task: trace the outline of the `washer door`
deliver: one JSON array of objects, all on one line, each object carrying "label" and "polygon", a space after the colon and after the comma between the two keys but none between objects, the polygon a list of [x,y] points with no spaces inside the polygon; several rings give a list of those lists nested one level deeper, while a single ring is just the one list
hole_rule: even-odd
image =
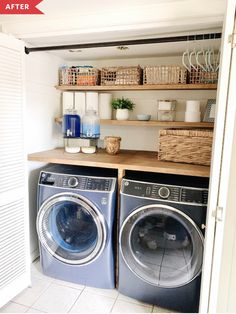
[{"label": "washer door", "polygon": [[103,250],[106,242],[106,230],[105,221],[103,217],[93,204],[84,198],[76,194],[68,193],[61,193],[63,194],[58,194],[45,201],[40,208],[37,219],[37,230],[40,242],[47,251],[53,256],[59,260],[68,264],[74,264],[78,265],[91,262],[99,256]]},{"label": "washer door", "polygon": [[137,276],[144,281],[152,285],[166,288],[170,288],[182,286],[188,283],[198,276],[201,272],[203,252],[203,237],[201,232],[197,225],[187,215],[172,207],[154,204],[139,208],[131,213],[124,222],[120,231],[120,247],[121,253],[129,269]]}]

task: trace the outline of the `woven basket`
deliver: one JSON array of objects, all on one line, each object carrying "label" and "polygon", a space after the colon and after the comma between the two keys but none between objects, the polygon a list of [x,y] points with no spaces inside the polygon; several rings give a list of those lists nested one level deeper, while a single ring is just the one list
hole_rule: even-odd
[{"label": "woven basket", "polygon": [[89,86],[99,85],[100,72],[98,69],[90,67],[70,67],[68,68],[64,68],[59,70],[59,84],[62,85],[70,85]]},{"label": "woven basket", "polygon": [[143,84],[186,84],[187,72],[183,67],[179,66],[148,66],[144,68],[143,80]]},{"label": "woven basket", "polygon": [[101,85],[109,86],[114,85],[137,85],[141,84],[142,72],[142,70],[140,66],[135,66],[131,67],[112,67],[102,68],[101,73]]},{"label": "woven basket", "polygon": [[195,130],[197,129],[182,130],[184,129],[165,129],[159,131],[160,140],[159,147],[158,159],[164,161],[169,161],[186,163],[202,165],[210,165],[211,159],[211,155],[213,135],[213,131],[201,129]]},{"label": "woven basket", "polygon": [[191,67],[191,71],[189,72],[188,73],[189,79],[189,83],[192,84],[210,84],[217,83],[218,81],[218,71],[214,72],[215,71],[211,71],[207,72],[202,70],[199,66],[195,66],[195,68]]}]

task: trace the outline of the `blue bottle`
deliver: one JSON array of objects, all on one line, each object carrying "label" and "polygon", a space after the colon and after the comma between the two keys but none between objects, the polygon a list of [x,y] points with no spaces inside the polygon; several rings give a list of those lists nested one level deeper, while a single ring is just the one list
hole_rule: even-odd
[{"label": "blue bottle", "polygon": [[80,123],[81,125],[80,117],[76,112],[75,110],[67,110],[67,112],[63,117],[63,122],[62,126],[63,130],[63,137],[66,138],[79,138],[80,136]]}]

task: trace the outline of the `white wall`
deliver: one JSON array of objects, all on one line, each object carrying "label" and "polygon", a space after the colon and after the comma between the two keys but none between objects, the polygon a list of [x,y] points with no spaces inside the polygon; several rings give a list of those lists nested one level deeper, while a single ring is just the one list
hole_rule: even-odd
[{"label": "white wall", "polygon": [[[62,141],[61,136],[60,127],[54,123],[54,117],[59,115],[60,109],[60,94],[54,87],[58,82],[58,67],[63,63],[61,59],[47,53],[33,53],[25,57],[26,63],[26,97],[27,135],[26,133],[27,149],[28,153],[36,152],[54,148],[61,145]],[[35,225],[37,210],[37,206],[36,202],[37,196],[37,183],[39,171],[44,165],[43,163],[29,162],[29,189],[30,231],[30,247],[32,260],[38,256],[38,250],[37,237]]]},{"label": "white wall", "polygon": [[[187,99],[197,99],[201,101],[202,112],[203,112],[208,98],[216,98],[216,91],[202,90],[189,91],[185,90],[179,90],[177,91],[117,91],[112,93],[114,98],[123,96],[131,99],[136,105],[135,109],[131,114],[130,119],[136,119],[136,115],[144,113],[153,115],[151,119],[156,120],[157,118],[157,101],[160,99],[177,99],[177,107],[176,120],[183,121],[184,119],[185,103]],[[159,128],[155,127],[134,127],[126,126],[122,127],[114,126],[101,126],[101,139],[108,135],[122,136],[121,147],[123,149],[132,149],[152,151],[157,151],[158,141],[158,132]],[[68,65],[92,65],[99,68],[110,66],[121,66],[138,65],[142,66],[149,65],[170,65],[181,64],[181,57],[175,57],[128,59],[99,60],[93,61],[90,60],[81,62],[69,62]]]}]

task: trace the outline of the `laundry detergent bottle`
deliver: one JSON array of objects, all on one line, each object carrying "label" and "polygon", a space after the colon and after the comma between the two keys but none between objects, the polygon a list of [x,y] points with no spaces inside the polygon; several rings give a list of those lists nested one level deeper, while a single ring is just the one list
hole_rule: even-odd
[{"label": "laundry detergent bottle", "polygon": [[70,109],[69,108],[64,116],[63,114],[63,124],[62,122],[63,135],[65,143],[65,148],[66,152],[72,153],[76,153],[80,151],[80,147],[79,147],[77,142],[76,139],[80,138],[80,130],[81,124],[80,117],[77,113],[76,110]]},{"label": "laundry detergent bottle", "polygon": [[92,138],[96,139],[100,137],[100,120],[95,110],[87,110],[85,114],[82,119],[82,134],[81,134],[83,138]]}]

